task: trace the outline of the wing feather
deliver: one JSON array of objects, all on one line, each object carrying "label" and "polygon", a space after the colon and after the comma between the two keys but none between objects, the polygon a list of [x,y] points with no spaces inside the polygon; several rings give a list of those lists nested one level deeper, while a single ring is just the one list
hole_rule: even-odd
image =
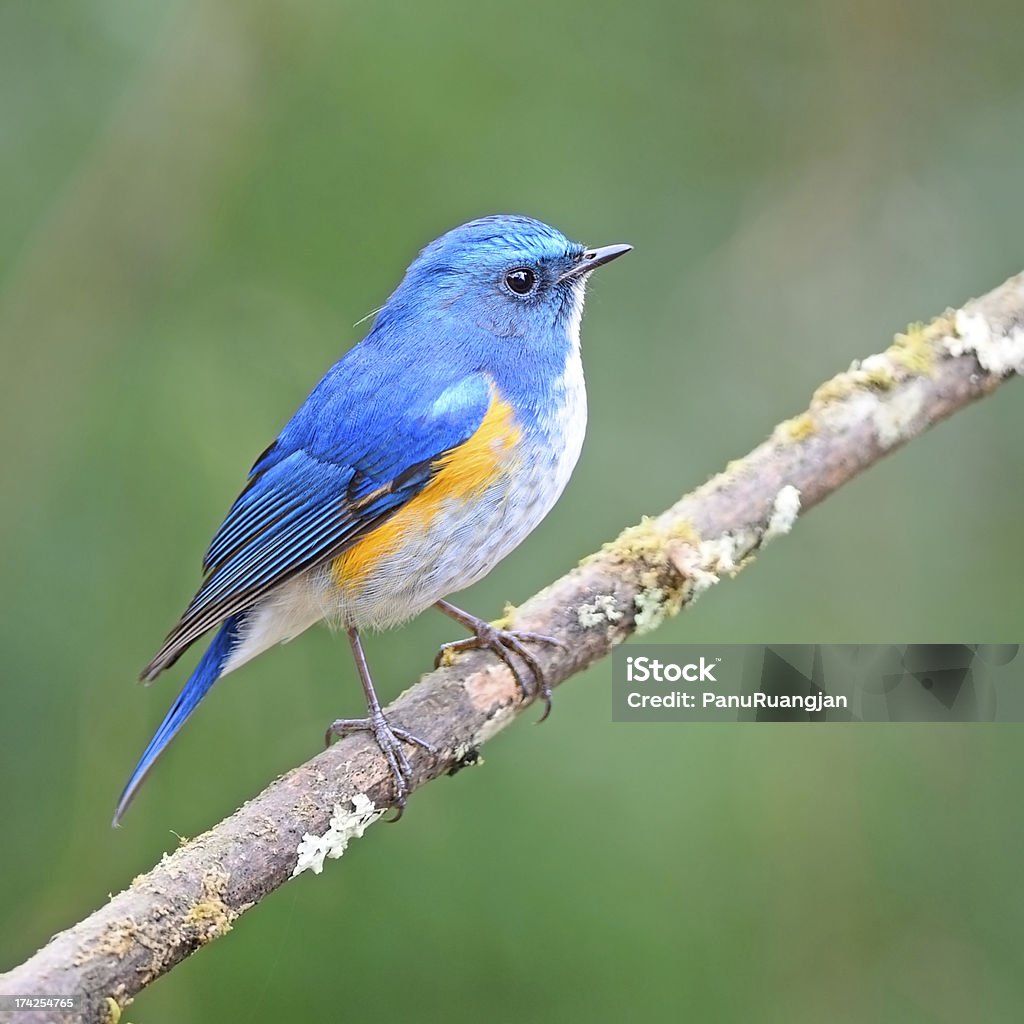
[{"label": "wing feather", "polygon": [[[171,664],[199,637],[230,616],[250,607],[271,590],[304,571],[337,556],[391,516],[423,489],[437,470],[438,461],[472,437],[484,419],[493,398],[493,388],[484,374],[475,374],[438,393],[431,401],[389,416],[370,417],[360,433],[350,438],[326,433],[309,406],[323,389],[319,387],[278,439],[256,463],[248,483],[216,533],[204,559],[205,580],[161,648],[141,674],[148,681]],[[304,442],[303,434],[329,438],[329,445]],[[317,424],[317,431],[298,429],[302,422]]]}]

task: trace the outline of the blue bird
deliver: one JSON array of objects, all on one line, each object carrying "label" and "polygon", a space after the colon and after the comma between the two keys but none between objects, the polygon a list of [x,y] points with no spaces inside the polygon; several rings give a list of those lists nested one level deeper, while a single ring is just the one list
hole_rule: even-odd
[{"label": "blue bird", "polygon": [[589,273],[632,249],[624,244],[588,249],[541,222],[521,216],[490,216],[456,227],[424,248],[375,319],[370,333],[331,368],[270,446],[262,453],[204,557],[202,585],[140,678],[149,683],[210,629],[218,631],[144,752],[120,797],[113,820],[116,826],[152,766],[215,682],[275,644],[290,640],[323,619],[346,630],[367,703],[367,718],[333,722],[327,740],[359,730],[372,732],[394,777],[394,804],[402,813],[411,771],[402,743],[432,749],[423,740],[387,722],[378,701],[360,641],[360,630],[394,627],[433,605],[466,627],[473,636],[444,646],[441,653],[485,647],[510,666],[525,696],[538,695],[550,710],[550,689],[528,643],[559,643],[543,635],[502,630],[444,600],[482,578],[541,522],[565,488],[582,448],[588,414],[578,335]]}]

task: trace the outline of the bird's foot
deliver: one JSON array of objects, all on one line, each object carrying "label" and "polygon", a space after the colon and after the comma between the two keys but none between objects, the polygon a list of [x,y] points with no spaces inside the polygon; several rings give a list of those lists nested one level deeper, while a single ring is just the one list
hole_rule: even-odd
[{"label": "bird's foot", "polygon": [[390,724],[379,709],[363,719],[340,719],[333,722],[326,731],[325,744],[329,746],[333,740],[342,738],[356,732],[368,732],[372,734],[392,773],[395,797],[393,803],[397,813],[391,821],[396,821],[401,818],[410,790],[413,769],[403,748],[403,743],[419,747],[436,757],[437,751],[433,745],[402,728]]},{"label": "bird's foot", "polygon": [[[526,644],[542,644],[568,650],[567,645],[556,638],[535,632],[503,629],[462,611],[458,616],[451,616],[475,633],[470,637],[442,645],[435,660],[435,668],[448,661],[453,656],[469,650],[488,650],[495,654],[510,670],[525,699],[535,696],[544,702],[545,709],[538,722],[544,721],[550,713],[552,704],[552,689],[539,662]],[[528,673],[524,671],[520,661],[526,666]]]}]

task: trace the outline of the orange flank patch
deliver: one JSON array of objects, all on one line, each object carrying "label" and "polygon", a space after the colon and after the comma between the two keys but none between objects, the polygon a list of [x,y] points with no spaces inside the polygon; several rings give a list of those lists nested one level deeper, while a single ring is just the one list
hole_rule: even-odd
[{"label": "orange flank patch", "polygon": [[495,396],[478,429],[466,442],[434,461],[435,474],[423,490],[380,526],[334,559],[330,573],[336,586],[361,586],[380,561],[398,549],[406,535],[413,531],[423,532],[429,527],[445,502],[453,499],[468,500],[481,494],[503,471],[507,454],[521,438],[511,405]]}]

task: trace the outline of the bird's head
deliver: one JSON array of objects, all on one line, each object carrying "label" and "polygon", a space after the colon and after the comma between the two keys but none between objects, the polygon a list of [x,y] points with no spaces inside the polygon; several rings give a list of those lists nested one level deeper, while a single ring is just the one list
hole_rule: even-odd
[{"label": "bird's head", "polygon": [[572,330],[581,312],[586,281],[591,271],[631,250],[631,245],[619,244],[589,249],[542,222],[521,216],[498,215],[472,221],[451,230],[424,248],[387,305],[406,317],[411,315],[443,320],[452,317],[465,324],[471,324],[501,338],[516,338],[535,344]]}]

